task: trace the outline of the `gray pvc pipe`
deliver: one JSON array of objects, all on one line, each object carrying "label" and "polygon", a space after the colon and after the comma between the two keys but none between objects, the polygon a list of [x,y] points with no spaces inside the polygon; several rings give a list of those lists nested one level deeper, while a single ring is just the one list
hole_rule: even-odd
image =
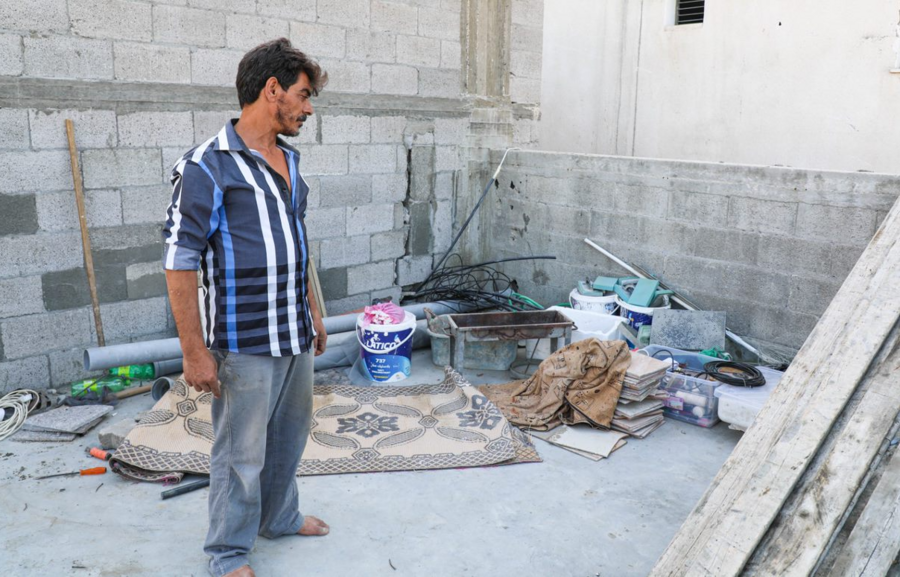
[{"label": "gray pvc pipe", "polygon": [[[83,360],[85,370],[103,370],[115,367],[181,359],[183,355],[178,338],[158,340],[90,348],[85,350]],[[437,315],[474,310],[473,306],[467,303],[453,301],[443,302],[415,304],[402,307],[421,320],[425,317],[424,309],[429,308]],[[335,335],[343,333],[355,334],[356,325],[358,314],[347,314],[323,319],[326,331],[329,335],[329,347]],[[420,328],[416,334],[425,333]]]},{"label": "gray pvc pipe", "polygon": [[183,371],[183,359],[179,358],[178,359],[166,360],[154,362],[154,376],[159,377],[179,373]]}]

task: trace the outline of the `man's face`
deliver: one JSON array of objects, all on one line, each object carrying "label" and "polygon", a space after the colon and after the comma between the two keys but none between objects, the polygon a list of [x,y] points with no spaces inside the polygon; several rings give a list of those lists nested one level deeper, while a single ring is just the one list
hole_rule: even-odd
[{"label": "man's face", "polygon": [[312,90],[307,75],[301,71],[297,81],[287,90],[281,89],[276,100],[276,120],[278,124],[279,134],[290,137],[297,136],[303,124],[314,111],[310,99],[312,95]]}]

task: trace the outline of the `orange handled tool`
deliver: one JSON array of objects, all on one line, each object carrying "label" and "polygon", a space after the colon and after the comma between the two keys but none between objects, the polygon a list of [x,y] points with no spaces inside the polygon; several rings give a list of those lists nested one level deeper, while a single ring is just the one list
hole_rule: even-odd
[{"label": "orange handled tool", "polygon": [[99,448],[94,447],[86,450],[89,455],[102,460],[109,460],[114,453],[111,451],[106,451]]},{"label": "orange handled tool", "polygon": [[106,467],[97,467],[66,473],[62,473],[38,477],[35,479],[45,479],[54,477],[67,476],[77,476],[94,475],[105,474],[107,471]]}]

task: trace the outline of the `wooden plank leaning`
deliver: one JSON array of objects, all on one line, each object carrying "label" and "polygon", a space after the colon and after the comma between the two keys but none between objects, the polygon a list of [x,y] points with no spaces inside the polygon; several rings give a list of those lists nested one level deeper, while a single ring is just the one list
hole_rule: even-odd
[{"label": "wooden plank leaning", "polygon": [[900,550],[900,458],[891,458],[885,469],[881,481],[876,487],[851,533],[849,538],[840,551],[833,567],[825,574],[837,576],[879,577],[887,575]]},{"label": "wooden plank leaning", "polygon": [[661,557],[651,574],[656,576],[683,575],[736,575],[742,570],[848,402],[900,317],[900,291],[896,290],[900,268],[900,203],[895,205],[807,340],[772,396]]}]

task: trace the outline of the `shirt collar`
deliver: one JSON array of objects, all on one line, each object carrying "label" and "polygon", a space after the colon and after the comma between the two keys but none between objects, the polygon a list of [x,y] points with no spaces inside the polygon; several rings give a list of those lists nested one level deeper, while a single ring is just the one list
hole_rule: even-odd
[{"label": "shirt collar", "polygon": [[[252,154],[244,142],[237,133],[233,126],[238,122],[238,118],[227,121],[214,140],[214,150],[229,151],[242,151],[252,156]],[[294,147],[286,142],[281,136],[277,136],[276,140],[279,147],[299,155],[299,151]]]}]

